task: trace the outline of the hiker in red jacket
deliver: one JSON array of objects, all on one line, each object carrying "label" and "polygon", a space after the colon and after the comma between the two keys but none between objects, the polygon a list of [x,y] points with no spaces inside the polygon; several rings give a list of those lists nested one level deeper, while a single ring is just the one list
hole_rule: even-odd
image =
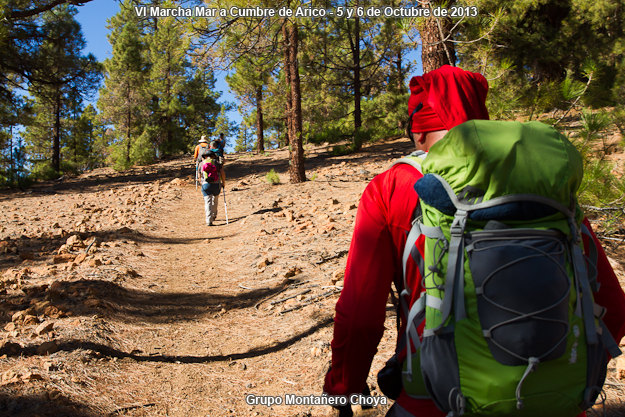
[{"label": "hiker in red jacket", "polygon": [[204,150],[201,156],[200,170],[201,176],[201,190],[203,195],[205,206],[205,217],[206,225],[212,226],[217,216],[218,208],[218,199],[222,186],[225,186],[225,181],[222,172],[222,167],[218,162],[218,154],[212,149],[208,150]]},{"label": "hiker in red jacket", "polygon": [[[344,395],[359,394],[368,391],[367,382],[372,361],[383,333],[386,316],[386,304],[394,282],[402,282],[402,255],[418,200],[413,186],[422,175],[412,165],[398,164],[374,178],[364,191],[359,205],[345,273],[344,288],[336,306],[331,368],[325,377],[324,392],[331,395]],[[411,135],[418,150],[426,151],[452,128],[469,120],[489,118],[485,103],[488,87],[486,79],[481,75],[450,66],[445,66],[421,76],[413,77],[410,83],[411,94],[408,105],[408,112],[411,118]],[[599,252],[598,267],[598,279],[601,284],[599,292],[595,294],[595,301],[608,309],[604,321],[618,343],[625,333],[625,296],[599,242],[592,234]],[[444,416],[431,400],[410,398],[402,388],[400,394],[386,416],[425,416],[429,417]],[[410,257],[407,264],[408,287],[418,296],[421,291],[418,267]],[[402,313],[399,335],[404,333],[406,319]],[[348,405],[340,410],[340,415],[352,415]],[[406,354],[404,349],[399,352],[400,362]],[[590,228],[588,221],[583,222]]]}]

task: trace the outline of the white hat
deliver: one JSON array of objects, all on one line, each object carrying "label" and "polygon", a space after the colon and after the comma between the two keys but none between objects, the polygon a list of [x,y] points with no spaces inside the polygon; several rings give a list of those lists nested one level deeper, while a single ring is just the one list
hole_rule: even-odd
[{"label": "white hat", "polygon": [[202,135],[201,138],[198,143],[207,143],[206,136],[204,135]]}]

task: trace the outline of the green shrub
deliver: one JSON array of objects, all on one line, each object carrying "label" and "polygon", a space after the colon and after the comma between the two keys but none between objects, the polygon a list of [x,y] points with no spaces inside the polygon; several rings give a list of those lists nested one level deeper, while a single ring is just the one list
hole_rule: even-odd
[{"label": "green shrub", "polygon": [[584,165],[584,176],[578,193],[580,204],[602,207],[611,206],[619,202],[625,192],[625,178],[617,178],[613,173],[613,165],[607,161],[599,159],[592,159],[586,161]]},{"label": "green shrub", "polygon": [[346,145],[338,145],[333,147],[331,152],[333,156],[341,156],[348,155],[354,153],[355,149],[353,142],[352,144]]},{"label": "green shrub", "polygon": [[61,173],[55,170],[52,166],[51,161],[43,161],[35,164],[31,172],[31,177],[35,180],[44,180],[42,181],[49,180],[59,178],[61,175]]},{"label": "green shrub", "polygon": [[620,133],[622,138],[620,144],[621,147],[625,147],[625,107],[617,106],[613,111],[611,115],[612,120],[615,125]]},{"label": "green shrub", "polygon": [[127,149],[124,141],[121,141],[111,144],[110,149],[110,162],[113,168],[118,171],[122,171],[128,169],[132,166],[132,162],[127,159],[126,154]]},{"label": "green shrub", "polygon": [[362,128],[360,128],[355,131],[354,135],[353,148],[355,150],[359,150],[362,146],[362,144],[370,141],[372,137],[372,134],[370,130]]},{"label": "green shrub", "polygon": [[409,95],[402,93],[396,93],[388,92],[362,101],[362,113],[363,117],[362,124],[362,129],[367,131],[368,138],[363,138],[362,143],[369,141],[373,141],[403,135],[404,131],[404,125],[407,119],[408,114],[407,105]]},{"label": "green shrub", "polygon": [[[601,112],[592,112],[583,108],[581,115],[581,127],[573,141],[586,162],[597,156],[601,158],[605,157],[608,151],[606,141],[607,137],[606,130],[612,122],[608,114]],[[600,139],[601,145],[598,154],[597,143]]]},{"label": "green shrub", "polygon": [[280,179],[278,175],[274,170],[275,169],[271,169],[266,175],[265,177],[268,182],[273,185],[276,185],[280,183]]},{"label": "green shrub", "polygon": [[617,77],[619,71],[618,66],[614,68],[613,64],[598,62],[595,67],[595,70],[593,76],[593,80],[588,87],[586,92],[582,98],[584,105],[594,108],[599,108],[614,105],[617,100],[615,100],[619,90]]},{"label": "green shrub", "polygon": [[110,145],[110,163],[115,170],[122,171],[128,169],[134,165],[146,165],[155,161],[155,148],[150,139],[150,134],[146,131],[138,137],[132,138],[132,143],[128,154],[127,139],[121,138]]},{"label": "green shrub", "polygon": [[335,143],[345,139],[346,133],[341,129],[337,127],[331,127],[325,129],[322,131],[315,132],[308,135],[307,140],[308,143],[320,144],[325,143]]},{"label": "green shrub", "polygon": [[151,141],[149,133],[146,131],[135,140],[132,144],[130,152],[131,162],[137,165],[146,165],[154,162],[155,158],[155,150],[154,146]]},{"label": "green shrub", "polygon": [[64,174],[71,174],[78,175],[80,171],[80,167],[79,167],[78,163],[71,161],[61,161],[61,172]]},{"label": "green shrub", "polygon": [[[579,193],[579,201],[582,207],[587,206],[605,208],[609,208],[606,211],[600,210],[601,220],[601,228],[603,232],[609,234],[623,230],[624,221],[623,210],[624,201],[623,196],[625,192],[625,177],[618,178],[612,173],[613,165],[604,160],[596,159],[586,163],[584,176]],[[586,209],[592,211],[594,209],[586,207]]]},{"label": "green shrub", "polygon": [[557,109],[562,109],[567,108],[564,92],[566,89],[566,94],[570,94],[573,92],[567,90],[560,82],[552,81],[550,82],[545,82],[536,88],[533,100],[532,107],[535,113],[545,113]]}]

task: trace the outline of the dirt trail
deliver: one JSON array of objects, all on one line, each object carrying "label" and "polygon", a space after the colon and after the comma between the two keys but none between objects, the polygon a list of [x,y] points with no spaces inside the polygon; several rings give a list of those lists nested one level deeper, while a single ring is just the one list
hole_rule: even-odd
[{"label": "dirt trail", "polygon": [[[313,180],[302,184],[287,184],[287,150],[274,151],[262,156],[229,156],[227,197],[229,222],[226,226],[222,193],[215,227],[205,226],[202,196],[191,180],[193,168],[187,157],[120,174],[102,170],[56,184],[47,184],[28,193],[0,194],[0,415],[23,416],[327,416],[331,410],[328,406],[246,404],[247,394],[285,399],[289,393],[302,396],[319,395],[329,360],[333,310],[342,285],[342,276],[359,198],[366,184],[398,157],[409,152],[410,146],[406,140],[369,146],[363,152],[346,157],[333,157],[323,149],[308,150],[306,175]],[[386,329],[368,380],[376,396],[375,375],[393,351],[395,315],[389,306]],[[613,366],[610,379],[611,398],[616,399],[624,391]],[[283,184],[270,186],[263,177],[272,168],[279,172]],[[369,417],[385,415],[386,405],[357,414]]]},{"label": "dirt trail", "polygon": [[[0,349],[0,415],[95,416],[107,415],[150,416],[324,416],[330,407],[307,405],[249,405],[245,395],[285,397],[290,394],[305,396],[319,395],[329,360],[333,309],[342,285],[342,275],[359,197],[369,180],[406,151],[406,142],[396,146],[381,145],[347,158],[310,152],[306,166],[311,180],[303,184],[287,184],[287,152],[283,150],[252,158],[242,156],[229,158],[227,198],[229,222],[226,226],[222,193],[216,226],[204,225],[202,196],[191,181],[192,166],[186,158],[118,174],[103,169],[77,179],[36,188],[33,192],[0,195],[0,232],[3,237],[0,252],[3,339]],[[372,369],[370,383],[374,386],[375,374],[392,351],[394,322],[389,308],[389,328]],[[271,187],[263,177],[273,167],[280,175],[283,184]],[[360,414],[370,416],[383,414],[386,406]]]},{"label": "dirt trail", "polygon": [[286,278],[260,283],[246,273],[243,263],[254,264],[255,252],[250,246],[252,239],[242,221],[249,215],[247,206],[230,202],[229,213],[230,225],[225,224],[223,193],[220,199],[217,226],[204,226],[202,199],[190,186],[185,186],[180,200],[172,202],[159,211],[162,226],[153,233],[154,243],[146,243],[140,246],[147,259],[136,269],[144,278],[148,287],[153,285],[160,309],[171,310],[162,314],[160,322],[149,325],[145,319],[139,319],[127,338],[133,345],[141,346],[141,362],[128,364],[123,374],[134,375],[138,383],[142,379],[149,384],[134,383],[126,384],[127,395],[150,399],[145,404],[155,403],[144,411],[148,415],[208,415],[212,416],[241,415],[295,415],[293,407],[282,414],[260,406],[257,410],[245,404],[245,393],[275,395],[299,391],[318,392],[320,369],[314,369],[312,381],[307,375],[312,373],[305,363],[296,364],[289,348],[306,336],[326,327],[329,322],[327,312],[321,319],[305,317],[298,319],[289,318],[287,327],[280,316],[259,314],[253,305],[287,287]]},{"label": "dirt trail", "polygon": [[[190,184],[184,187],[181,199],[165,205],[159,212],[161,227],[153,232],[153,242],[139,246],[147,258],[138,268],[139,273],[157,287],[157,294],[176,309],[158,325],[146,327],[141,322],[142,331],[133,331],[134,343],[151,357],[145,362],[129,365],[131,374],[150,378],[150,394],[141,396],[155,399],[147,415],[196,415],[227,416],[260,415],[309,416],[326,415],[330,408],[317,406],[251,406],[244,401],[247,394],[277,396],[283,399],[289,394],[308,395],[320,393],[324,371],[329,357],[332,309],[337,291],[320,265],[325,265],[324,257],[336,257],[330,264],[338,272],[336,265],[346,253],[328,253],[323,241],[309,224],[289,219],[298,216],[297,194],[305,195],[327,186],[311,183],[298,186],[281,185],[283,193],[274,194],[279,189],[262,183],[248,186],[249,179],[240,181],[233,191],[228,191],[229,225],[225,224],[223,193],[220,197],[217,226],[208,227],[203,224],[202,199]],[[352,219],[358,197],[352,191],[344,193],[330,198],[329,206],[339,206]],[[287,239],[292,229],[310,230],[308,245],[300,252],[298,242],[289,247],[282,246],[282,239]],[[322,296],[311,304],[291,313],[279,314],[275,310],[296,307],[310,296]],[[349,228],[349,221],[337,226],[331,224],[344,219],[338,219],[328,222],[330,231]],[[312,200],[327,203],[328,195],[322,192]],[[311,271],[310,257],[320,253],[321,257],[312,264],[316,267]],[[272,303],[291,296],[295,297],[270,309]],[[130,384],[129,391],[146,389],[138,384]],[[294,223],[295,227],[280,225],[280,220]],[[274,247],[270,237],[279,235]],[[338,202],[347,197],[353,204]],[[321,209],[313,207],[314,218]],[[342,233],[341,241],[347,244],[346,235]],[[236,166],[229,175],[237,175]]]}]

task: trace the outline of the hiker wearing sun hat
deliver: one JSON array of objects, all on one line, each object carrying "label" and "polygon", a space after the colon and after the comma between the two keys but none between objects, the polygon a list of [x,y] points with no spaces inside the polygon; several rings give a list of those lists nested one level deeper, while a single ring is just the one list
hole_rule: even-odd
[{"label": "hiker wearing sun hat", "polygon": [[193,158],[195,163],[198,163],[200,157],[202,153],[201,151],[204,148],[208,149],[209,145],[205,135],[202,135],[195,148]]},{"label": "hiker wearing sun hat", "polygon": [[[449,412],[440,410],[448,406],[446,397],[443,404],[431,399],[431,395],[414,395],[406,384],[406,358],[411,350],[413,355],[418,341],[403,335],[422,337],[425,322],[415,328],[407,326],[408,316],[405,304],[410,312],[426,289],[422,269],[425,257],[426,235],[421,235],[412,240],[413,221],[420,217],[420,198],[426,198],[416,193],[415,183],[423,177],[423,171],[414,164],[399,163],[374,178],[366,188],[360,201],[346,267],[343,289],[336,306],[331,366],[325,377],[324,392],[330,395],[350,395],[368,392],[367,381],[371,364],[384,331],[387,301],[393,285],[397,288],[400,302],[396,354],[378,377],[379,389],[396,400],[386,416],[444,416]],[[427,152],[437,143],[437,150],[450,144],[449,137],[476,130],[485,124],[509,122],[479,122],[489,118],[485,103],[489,84],[482,75],[449,66],[443,67],[411,79],[408,109],[408,132],[418,150]],[[625,297],[610,265],[588,223],[583,221],[590,233],[584,239],[587,248],[593,241],[597,248],[597,274],[600,287],[593,300],[607,309],[604,319],[607,328],[617,341],[625,334]],[[475,142],[457,144],[458,152],[445,160],[436,159],[423,153],[418,156],[425,166],[430,157],[429,166],[435,161],[448,164],[441,168],[453,173],[475,163],[463,151],[480,151],[479,147],[471,147]],[[462,415],[465,404],[450,400],[451,415]],[[441,361],[437,377],[453,379],[449,374],[447,364]],[[428,308],[443,308],[434,300],[424,301]],[[461,392],[450,391],[449,398],[462,400]],[[350,416],[349,406],[340,408],[340,415]],[[521,392],[531,384],[522,385],[522,380],[518,387]],[[470,196],[466,198],[480,199],[484,196]],[[452,312],[450,321],[457,320]]]},{"label": "hiker wearing sun hat", "polygon": [[209,144],[207,140],[205,135],[202,135],[195,148],[194,152],[193,161],[195,165],[195,179],[196,189],[201,180],[200,166],[202,159],[201,157],[204,151],[209,149]]}]

